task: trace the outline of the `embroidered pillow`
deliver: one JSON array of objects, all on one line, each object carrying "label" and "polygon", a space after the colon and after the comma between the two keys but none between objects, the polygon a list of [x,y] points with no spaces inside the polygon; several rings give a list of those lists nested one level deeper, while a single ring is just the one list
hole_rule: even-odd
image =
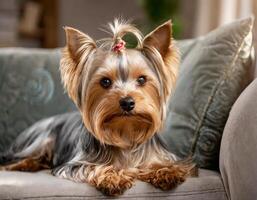
[{"label": "embroidered pillow", "polygon": [[179,75],[175,91],[170,104],[170,111],[167,118],[166,125],[163,131],[163,135],[171,151],[183,158],[191,156],[199,167],[214,169],[218,169],[219,149],[223,130],[231,108],[233,104],[241,92],[251,81],[252,68],[251,61],[253,18],[248,18],[233,23],[217,29],[204,36],[194,40],[184,41],[178,44],[182,52],[182,61]]}]

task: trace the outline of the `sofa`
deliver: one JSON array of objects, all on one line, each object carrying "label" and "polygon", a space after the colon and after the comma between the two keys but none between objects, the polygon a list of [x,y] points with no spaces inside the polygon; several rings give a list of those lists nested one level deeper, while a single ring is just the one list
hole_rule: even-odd
[{"label": "sofa", "polygon": [[[257,81],[252,77],[251,82],[238,97],[231,110],[223,132],[220,148],[218,169],[210,169],[199,168],[197,177],[190,177],[182,184],[170,191],[162,191],[146,183],[138,181],[135,185],[121,196],[114,199],[162,199],[185,200],[223,200],[227,199],[246,200],[257,199],[257,164],[254,152],[257,152]],[[40,119],[57,114],[76,110],[75,106],[69,99],[63,89],[61,83],[58,68],[61,54],[59,49],[50,50],[36,49],[12,48],[1,48],[0,54],[0,151],[6,150],[15,137],[26,128]],[[45,170],[36,173],[0,171],[0,199],[40,199],[45,200],[56,199],[113,199],[109,197],[103,195],[93,187],[87,184],[77,183],[52,176],[49,170]],[[188,51],[191,47],[187,45],[189,41],[178,41],[178,45],[182,50],[182,65],[183,63],[183,54]],[[250,65],[254,66],[255,62],[252,56]]]}]

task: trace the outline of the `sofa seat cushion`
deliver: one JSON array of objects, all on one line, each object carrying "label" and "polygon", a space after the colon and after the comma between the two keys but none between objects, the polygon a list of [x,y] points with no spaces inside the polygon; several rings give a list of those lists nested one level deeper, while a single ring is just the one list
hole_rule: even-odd
[{"label": "sofa seat cushion", "polygon": [[[35,173],[17,172],[10,172],[0,171],[0,199],[42,199],[46,200],[66,199],[72,200],[87,199],[108,199],[108,197],[104,196],[93,187],[86,184],[77,183],[52,176],[48,171],[43,171]],[[227,199],[219,173],[217,172],[206,170],[199,170],[199,177],[188,178],[188,180],[173,190],[165,192],[155,188],[149,184],[141,182],[135,182],[137,184],[117,199],[160,199],[187,200],[199,200],[203,199],[214,200],[218,199],[220,200]]]}]

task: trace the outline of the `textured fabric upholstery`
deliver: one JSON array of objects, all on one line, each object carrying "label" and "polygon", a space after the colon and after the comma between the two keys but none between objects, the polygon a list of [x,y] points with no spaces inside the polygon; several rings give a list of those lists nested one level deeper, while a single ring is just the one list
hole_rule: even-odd
[{"label": "textured fabric upholstery", "polygon": [[[60,82],[59,71],[60,50],[12,49],[0,49],[0,151],[4,150],[17,134],[39,119],[75,109],[75,107],[64,93]],[[233,109],[227,126],[225,130],[225,137],[222,143],[221,163],[220,165],[227,192],[231,195],[232,199],[252,199],[253,195],[257,195],[254,190],[257,165],[252,162],[254,155],[250,153],[257,149],[253,142],[257,139],[254,134],[255,126],[254,121],[257,110],[252,108],[257,97],[254,97],[254,90],[257,90],[257,85],[255,81],[254,86],[250,86],[251,94],[245,93],[240,98]],[[0,199],[103,199],[108,199],[94,188],[86,184],[80,184],[54,177],[47,171],[35,173],[7,172],[1,171],[0,176]],[[191,126],[196,127],[195,119],[199,120],[200,115],[193,109],[201,108],[211,102],[207,98],[203,105],[200,101],[193,107],[193,103],[189,101],[190,109],[185,105],[183,112],[189,112],[191,120],[179,114],[172,103],[167,125],[164,131],[166,140],[173,151],[183,157],[193,153],[189,151],[195,138],[195,158],[201,166],[208,167],[217,165],[217,155],[219,151],[219,142],[224,124],[212,123],[217,132],[203,126],[199,130],[196,135],[187,134],[185,128]],[[221,177],[218,172],[200,169],[200,177],[190,178],[184,183],[173,190],[165,192],[154,188],[149,184],[137,182],[135,186],[117,199],[160,199],[187,200],[220,200],[227,199]],[[205,44],[203,38],[177,42],[182,52],[182,70],[180,75],[188,86],[186,90],[178,88],[182,91],[192,91],[197,93],[187,93],[182,99],[179,94],[175,99],[184,106],[185,101],[199,95],[198,91],[193,89],[190,81],[190,77],[194,74],[192,70],[182,75],[192,64],[199,64],[198,60],[193,56],[196,54],[203,54],[206,58],[199,63],[207,64],[218,62],[221,57],[215,59],[208,54],[209,48],[218,45],[212,52],[211,56],[221,53],[231,58],[233,52],[228,49],[224,52],[216,51],[218,49],[223,49],[230,45],[244,45],[247,49],[252,45],[246,42],[241,44],[236,40],[222,40],[220,44],[215,43],[216,33],[212,33],[211,39]],[[249,53],[243,50],[239,52],[242,59],[236,61],[244,63],[244,67],[235,68],[231,69],[239,79],[232,79],[239,84],[243,73],[247,77],[242,85],[246,85],[251,79],[247,75],[249,71],[244,68],[250,66]],[[243,88],[235,91],[217,90],[217,94],[222,95],[227,92],[231,92],[235,99]],[[217,78],[222,74],[214,74],[209,68],[202,71],[204,73],[210,73]],[[208,104],[212,114],[216,112],[217,105]],[[243,33],[250,32],[245,23],[241,22]],[[231,31],[225,36],[236,34],[236,29],[227,29]],[[219,82],[219,84],[230,83],[230,79]],[[210,86],[205,86],[209,90],[216,82],[212,82]],[[221,115],[223,122],[227,121],[225,115]],[[230,103],[225,110],[230,111]],[[245,103],[249,105],[245,111],[244,107]],[[226,65],[228,61],[220,59]],[[249,137],[240,137],[249,133]],[[172,126],[173,123],[182,122]],[[201,84],[201,78],[197,83]],[[189,79],[184,80],[185,76]],[[248,111],[251,115],[247,115]]]},{"label": "textured fabric upholstery", "polygon": [[257,199],[257,163],[256,159],[257,151],[257,79],[254,80],[246,89],[241,95],[233,106],[225,128],[223,136],[221,145],[220,158],[220,168],[226,190],[230,196],[232,200],[252,200]]},{"label": "textured fabric upholstery", "polygon": [[26,128],[35,122],[42,118],[69,111],[75,108],[64,92],[60,79],[59,71],[60,49],[52,50],[31,49],[15,48],[1,48],[0,51],[0,139],[0,151],[2,151],[11,143],[14,138]]},{"label": "textured fabric upholstery", "polygon": [[[50,173],[45,171],[43,172],[34,173],[14,172],[0,172],[0,199],[37,199],[50,200],[65,199],[69,200],[92,199],[113,199],[102,195],[101,193],[94,188],[86,184],[76,183],[55,177],[49,174]],[[219,173],[206,170],[200,170],[199,178],[190,178],[184,183],[175,189],[170,191],[164,192],[158,189],[156,189],[149,184],[141,182],[137,182],[135,186],[116,199],[159,199],[186,200],[223,200],[227,199],[224,190]]]},{"label": "textured fabric upholstery", "polygon": [[[60,50],[12,49],[0,49],[0,150],[2,150],[24,129],[39,119],[74,109],[74,106],[63,91],[60,81],[59,73],[58,69],[60,56]],[[48,200],[53,199],[109,199],[94,188],[86,184],[80,184],[54,177],[45,171],[36,173],[10,172],[2,172],[0,174],[0,199],[44,199]],[[214,200],[218,199],[222,200],[226,198],[220,175],[216,172],[200,170],[200,176],[196,178],[189,178],[186,182],[175,189],[167,192],[162,191],[154,188],[150,185],[142,182],[137,182],[135,186],[118,199],[157,199],[192,200]],[[182,52],[182,58],[188,53],[194,40],[187,41],[179,42]]]}]

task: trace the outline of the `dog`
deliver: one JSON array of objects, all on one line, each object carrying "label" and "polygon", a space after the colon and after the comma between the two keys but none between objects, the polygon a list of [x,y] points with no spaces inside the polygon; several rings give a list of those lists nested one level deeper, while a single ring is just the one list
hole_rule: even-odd
[{"label": "dog", "polygon": [[[169,20],[144,37],[140,31],[132,24],[117,19],[108,27],[112,37],[96,41],[89,36],[76,29],[69,27],[64,27],[66,34],[66,45],[63,51],[60,66],[60,71],[63,84],[66,91],[77,107],[79,112],[62,114],[39,121],[21,133],[7,151],[0,156],[0,170],[36,171],[44,169],[51,169],[53,175],[59,177],[72,180],[76,182],[89,183],[105,194],[114,196],[122,194],[126,190],[132,187],[136,179],[149,183],[158,188],[169,190],[181,183],[189,176],[193,166],[192,162],[178,160],[176,156],[167,150],[166,146],[159,134],[165,121],[169,99],[175,85],[179,63],[179,53],[172,37],[172,24]],[[133,48],[126,48],[126,43],[123,38],[130,33],[137,41],[137,46]]]}]

